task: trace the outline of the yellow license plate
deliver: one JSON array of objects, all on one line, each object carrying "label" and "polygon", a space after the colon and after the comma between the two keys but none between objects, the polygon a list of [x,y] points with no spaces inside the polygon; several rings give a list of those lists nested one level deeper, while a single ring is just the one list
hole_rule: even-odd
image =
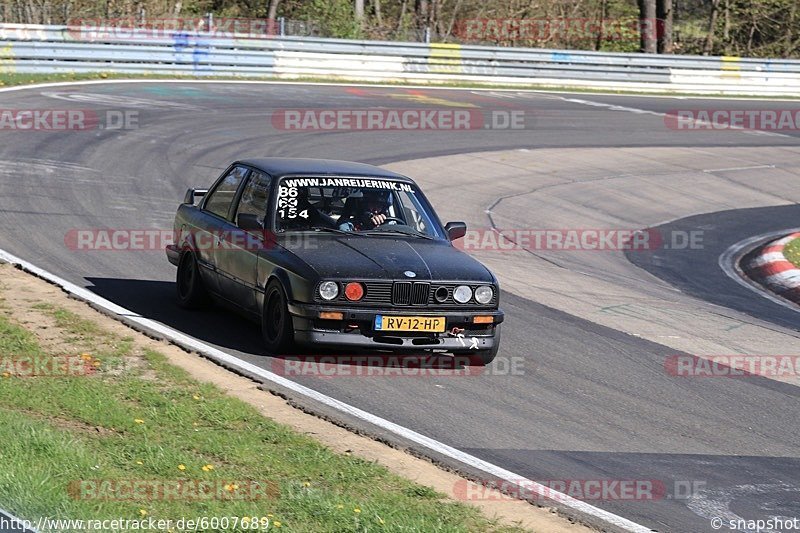
[{"label": "yellow license plate", "polygon": [[376,315],[374,325],[376,331],[408,331],[431,332],[445,332],[445,317],[409,316],[388,316]]}]

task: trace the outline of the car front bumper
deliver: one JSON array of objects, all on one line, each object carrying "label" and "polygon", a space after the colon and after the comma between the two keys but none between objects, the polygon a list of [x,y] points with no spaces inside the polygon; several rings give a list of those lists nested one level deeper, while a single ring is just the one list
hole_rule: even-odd
[{"label": "car front bumper", "polygon": [[[442,350],[464,352],[490,350],[495,347],[497,326],[504,321],[504,313],[498,309],[453,309],[441,310],[411,307],[403,309],[351,308],[293,303],[288,307],[293,319],[296,342],[303,344],[336,347],[367,348],[379,350],[398,351]],[[441,333],[376,331],[373,326],[376,315],[399,316],[445,317],[445,331]],[[320,312],[340,312],[344,314],[344,320],[322,320],[318,318]],[[492,316],[492,324],[476,324],[472,322],[475,316]]]}]

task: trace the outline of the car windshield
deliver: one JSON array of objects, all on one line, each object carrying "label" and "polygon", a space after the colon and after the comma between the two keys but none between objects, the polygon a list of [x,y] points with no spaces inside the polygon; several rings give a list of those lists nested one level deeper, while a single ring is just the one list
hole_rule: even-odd
[{"label": "car windshield", "polygon": [[314,178],[285,178],[280,182],[276,207],[276,228],[278,232],[332,229],[341,232],[365,234],[388,233],[442,239],[444,234],[430,207],[414,185],[405,182],[379,178],[318,177]]}]

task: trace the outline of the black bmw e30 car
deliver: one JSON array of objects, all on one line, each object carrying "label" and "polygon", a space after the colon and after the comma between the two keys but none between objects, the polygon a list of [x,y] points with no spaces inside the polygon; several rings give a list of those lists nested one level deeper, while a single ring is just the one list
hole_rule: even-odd
[{"label": "black bmw e30 car", "polygon": [[209,189],[189,189],[175,216],[175,242],[165,249],[170,262],[177,266],[177,295],[180,306],[195,309],[214,299],[260,322],[267,351],[272,354],[287,354],[298,344],[342,348],[366,348],[383,351],[442,351],[468,356],[472,364],[488,364],[497,356],[503,312],[499,310],[499,289],[496,277],[480,263],[451,244],[466,234],[464,222],[451,222],[443,226],[419,187],[407,177],[367,164],[317,159],[268,158],[237,161],[230,165]]}]

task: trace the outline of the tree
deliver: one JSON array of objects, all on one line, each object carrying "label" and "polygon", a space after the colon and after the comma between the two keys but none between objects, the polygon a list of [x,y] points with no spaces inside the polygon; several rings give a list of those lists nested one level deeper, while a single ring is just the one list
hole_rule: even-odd
[{"label": "tree", "polygon": [[355,0],[355,7],[354,11],[356,23],[360,26],[364,27],[363,26],[365,9],[364,0]]},{"label": "tree", "polygon": [[656,0],[638,0],[639,7],[640,33],[641,51],[647,53],[657,53],[657,29],[656,21],[657,15],[656,4]]},{"label": "tree", "polygon": [[429,0],[416,0],[415,5],[415,16],[418,29],[424,29],[428,27],[430,22],[429,17],[430,16],[429,9]]},{"label": "tree", "polygon": [[658,0],[657,5],[657,25],[658,53],[665,54],[669,54],[673,52],[673,4],[672,0]]},{"label": "tree", "polygon": [[710,16],[709,14],[708,30],[704,47],[703,52],[704,55],[710,55],[713,49],[714,36],[718,15],[720,0],[712,0],[712,6]]},{"label": "tree", "polygon": [[268,17],[269,21],[274,21],[277,17],[277,13],[278,7],[280,0],[270,0],[269,8],[268,13]]},{"label": "tree", "polygon": [[372,3],[376,22],[379,27],[383,25],[383,23],[381,11],[380,0],[373,0]]}]

